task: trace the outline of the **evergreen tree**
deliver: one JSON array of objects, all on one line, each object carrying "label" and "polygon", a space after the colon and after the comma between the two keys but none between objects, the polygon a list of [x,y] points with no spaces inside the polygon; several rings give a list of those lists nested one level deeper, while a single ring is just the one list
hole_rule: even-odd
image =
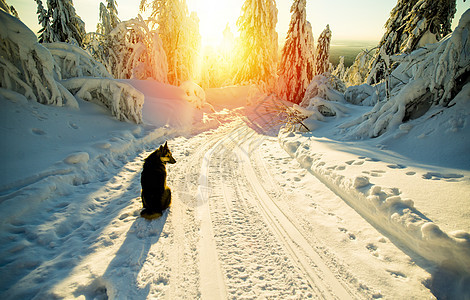
[{"label": "evergreen tree", "polygon": [[39,30],[39,42],[41,43],[51,41],[53,40],[52,28],[50,26],[50,18],[48,14],[48,12],[43,6],[42,0],[36,0],[36,1],[38,8],[37,7],[38,20],[39,24],[43,27]]},{"label": "evergreen tree", "polygon": [[325,29],[321,34],[318,40],[317,47],[315,55],[315,60],[314,75],[319,75],[329,71],[330,69],[330,61],[329,63],[330,52],[331,32],[328,24]]},{"label": "evergreen tree", "polygon": [[411,12],[409,20],[406,24],[404,31],[407,35],[408,39],[401,44],[402,52],[409,53],[426,44],[432,42],[436,42],[440,40],[451,32],[451,28],[452,20],[456,12],[456,0],[421,0],[416,3]]},{"label": "evergreen tree", "polygon": [[47,0],[48,9],[47,10],[43,8],[41,0],[36,0],[38,7],[38,23],[44,27],[38,32],[40,33],[39,40],[41,42],[65,42],[77,45],[81,47],[83,44],[83,40],[86,33],[84,23],[75,11],[72,0]]},{"label": "evergreen tree", "polygon": [[187,5],[185,0],[155,0],[151,1],[145,0],[141,0],[140,9],[144,10],[149,7],[151,8],[151,18],[155,19],[158,26],[158,33],[162,41],[168,60],[168,79],[171,84],[179,85],[181,82],[194,79],[196,67],[196,63],[200,45],[199,20],[194,12],[189,16]]},{"label": "evergreen tree", "polygon": [[97,24],[97,33],[101,34],[105,36],[109,34],[114,28],[116,28],[120,21],[117,15],[118,15],[117,8],[117,4],[115,0],[107,0],[107,5],[105,6],[101,1],[100,6],[100,23]]},{"label": "evergreen tree", "polygon": [[313,36],[310,24],[306,21],[306,0],[294,0],[291,9],[291,19],[285,45],[282,50],[281,61],[279,67],[278,90],[278,95],[284,99],[296,103],[300,103],[309,84],[313,77],[314,57]]},{"label": "evergreen tree", "polygon": [[14,7],[7,4],[5,0],[0,0],[0,9],[6,12],[6,13],[10,14],[19,19],[19,17],[18,13]]},{"label": "evergreen tree", "polygon": [[399,0],[397,4],[391,12],[390,16],[385,25],[386,31],[379,44],[377,50],[371,63],[369,76],[366,81],[370,84],[378,83],[385,78],[385,74],[395,67],[393,65],[387,65],[385,61],[387,61],[389,56],[401,53],[409,53],[428,43],[433,43],[438,41],[451,32],[451,23],[456,11],[456,0]]},{"label": "evergreen tree", "polygon": [[277,8],[274,0],[246,0],[242,7],[241,15],[237,21],[240,33],[238,48],[238,69],[235,74],[234,79],[235,83],[244,83],[251,82],[270,86],[275,78],[277,61],[278,43],[277,33],[275,29],[277,22]]}]

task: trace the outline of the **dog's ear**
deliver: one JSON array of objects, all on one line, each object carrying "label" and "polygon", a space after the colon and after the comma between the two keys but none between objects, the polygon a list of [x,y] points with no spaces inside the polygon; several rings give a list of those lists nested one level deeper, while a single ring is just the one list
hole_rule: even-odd
[{"label": "dog's ear", "polygon": [[168,149],[167,140],[164,145],[164,148],[167,149]]}]

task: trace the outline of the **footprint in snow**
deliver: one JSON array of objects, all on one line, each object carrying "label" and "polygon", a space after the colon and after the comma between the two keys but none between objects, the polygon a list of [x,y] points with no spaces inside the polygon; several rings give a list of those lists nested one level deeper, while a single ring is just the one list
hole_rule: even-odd
[{"label": "footprint in snow", "polygon": [[40,135],[40,136],[48,134],[46,132],[41,129],[37,128],[32,128],[31,130],[33,134]]},{"label": "footprint in snow", "polygon": [[434,172],[428,172],[422,176],[423,179],[432,180],[444,180],[448,182],[456,182],[461,181],[457,179],[460,179],[464,177],[464,175],[460,174],[445,174]]},{"label": "footprint in snow", "polygon": [[346,228],[340,227],[339,226],[338,230],[346,234],[349,239],[352,240],[356,240],[356,236],[352,233],[348,232],[348,230]]},{"label": "footprint in snow", "polygon": [[394,169],[402,169],[406,168],[406,166],[399,164],[391,164],[386,166],[389,168]]},{"label": "footprint in snow", "polygon": [[386,271],[393,277],[398,279],[405,280],[407,278],[406,274],[402,273],[404,272],[389,270],[387,269]]},{"label": "footprint in snow", "polygon": [[74,124],[76,123],[70,122],[69,121],[69,126],[74,129],[78,129],[79,128],[78,125]]}]

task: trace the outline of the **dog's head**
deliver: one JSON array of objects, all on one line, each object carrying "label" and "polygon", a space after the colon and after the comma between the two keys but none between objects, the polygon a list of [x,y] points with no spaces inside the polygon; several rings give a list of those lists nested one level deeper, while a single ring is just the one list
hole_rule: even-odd
[{"label": "dog's head", "polygon": [[176,163],[176,161],[173,157],[171,152],[168,147],[167,142],[165,142],[165,144],[161,146],[145,159],[148,161],[160,160],[160,162],[164,164],[168,163],[172,164]]}]

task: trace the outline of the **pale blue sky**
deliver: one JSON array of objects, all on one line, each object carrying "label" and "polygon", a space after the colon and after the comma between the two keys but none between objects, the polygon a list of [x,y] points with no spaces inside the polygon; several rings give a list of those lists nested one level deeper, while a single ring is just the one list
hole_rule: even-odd
[{"label": "pale blue sky", "polygon": [[[307,0],[307,19],[311,22],[315,38],[315,40],[328,23],[333,34],[333,40],[357,40],[378,41],[384,33],[383,27],[391,10],[396,4],[398,0]],[[245,0],[186,0],[190,11],[196,11],[200,19],[200,30],[203,40],[207,44],[216,44],[222,37],[222,32],[228,21],[232,31],[236,35],[236,21],[240,13],[241,6]],[[96,30],[99,14],[99,0],[74,0],[74,5],[79,15],[85,22],[87,32]],[[37,23],[36,4],[33,0],[7,0],[8,4],[13,5],[19,12],[20,18],[36,33],[39,27]],[[293,0],[276,0],[277,6],[279,12],[277,29],[280,41],[285,38],[290,20],[290,7]],[[139,0],[117,0],[120,20],[125,20],[135,17],[138,13]],[[457,0],[457,13],[453,23],[455,27],[462,13],[470,7],[470,3]]]}]

